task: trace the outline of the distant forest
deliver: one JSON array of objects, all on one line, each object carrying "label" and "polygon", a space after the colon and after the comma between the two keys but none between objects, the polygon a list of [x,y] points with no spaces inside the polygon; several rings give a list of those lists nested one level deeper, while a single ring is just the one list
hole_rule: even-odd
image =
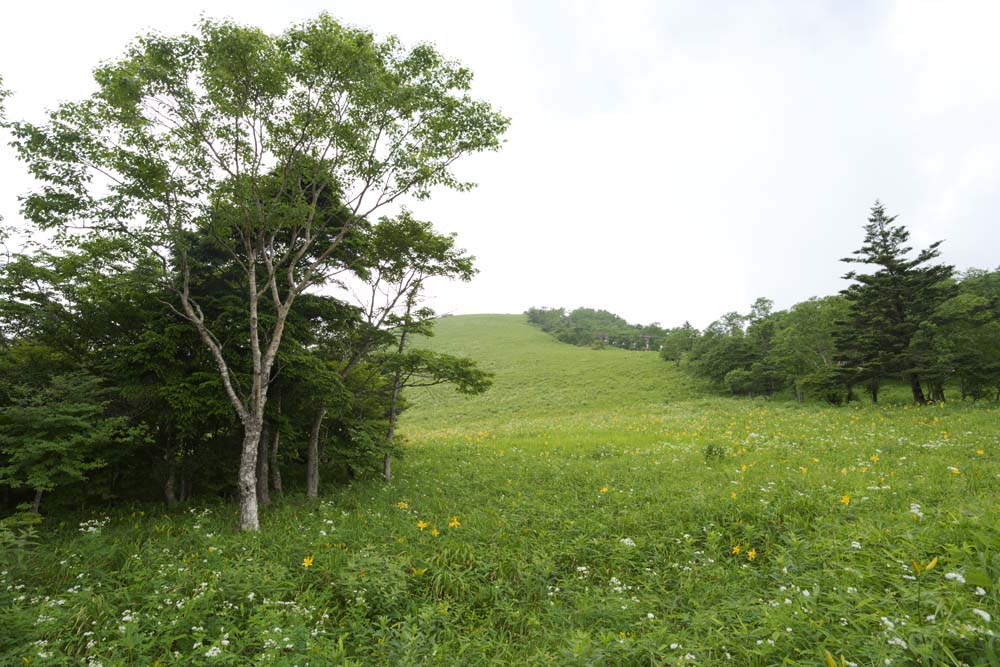
[{"label": "distant forest", "polygon": [[876,201],[869,218],[862,247],[843,262],[868,268],[869,272],[851,270],[844,277],[853,283],[837,295],[809,299],[783,311],[773,311],[773,301],[759,297],[747,314],[728,312],[700,331],[686,322],[682,326],[664,329],[657,325],[633,325],[607,311],[582,308],[567,313],[562,309],[528,309],[528,320],[563,341],[571,344],[645,349],[645,336],[649,336],[651,350],[659,350],[662,358],[737,395],[770,395],[789,390],[799,400],[814,398],[837,404],[854,399],[861,390],[875,402],[886,382],[901,382],[910,388],[915,403],[946,400],[946,389],[963,399],[1000,399],[1000,270],[973,269],[957,274],[952,266],[932,262],[939,254],[940,241],[915,254],[907,244],[909,232]]},{"label": "distant forest", "polygon": [[657,323],[647,325],[629,324],[625,319],[609,311],[586,308],[578,308],[567,313],[564,308],[533,308],[526,312],[530,323],[553,335],[560,341],[576,345],[600,348],[608,345],[632,350],[653,351],[657,350],[668,332]]}]

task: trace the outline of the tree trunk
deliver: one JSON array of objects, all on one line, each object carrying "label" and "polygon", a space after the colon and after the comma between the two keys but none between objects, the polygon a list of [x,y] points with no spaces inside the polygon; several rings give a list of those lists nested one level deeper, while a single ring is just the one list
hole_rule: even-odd
[{"label": "tree trunk", "polygon": [[[398,370],[395,375],[390,405],[389,423],[387,435],[387,441],[386,445],[389,449],[384,453],[383,466],[383,477],[387,480],[391,480],[391,450],[393,443],[397,418],[397,409],[398,399],[401,388],[401,374]],[[400,348],[404,347],[402,341],[405,340],[405,330],[400,343]]]},{"label": "tree trunk", "polygon": [[258,440],[258,446],[256,476],[256,488],[257,502],[259,507],[270,505],[269,484],[269,443],[270,435],[266,423],[261,430],[260,436]]},{"label": "tree trunk", "polygon": [[316,414],[311,431],[307,456],[307,497],[313,498],[318,497],[319,473],[319,438],[323,420],[328,409],[322,406]]},{"label": "tree trunk", "polygon": [[913,399],[915,404],[926,404],[926,399],[922,387],[920,383],[919,376],[915,373],[910,373],[909,378]]},{"label": "tree trunk", "polygon": [[278,453],[280,442],[280,427],[275,425],[272,444],[270,450],[270,469],[272,490],[279,494],[283,493],[282,479],[278,461]]},{"label": "tree trunk", "polygon": [[270,458],[271,489],[280,495],[283,491],[281,474],[278,459],[278,452],[280,444],[280,433],[282,402],[282,395],[280,390],[275,397],[275,410],[277,418],[273,426],[273,439],[271,445],[269,454]]},{"label": "tree trunk", "polygon": [[260,436],[261,426],[259,422],[255,423],[251,422],[244,425],[244,437],[241,452],[241,458],[238,476],[239,505],[239,530],[250,531],[259,530],[258,508],[256,490],[256,470],[258,446]]},{"label": "tree trunk", "polygon": [[163,484],[164,499],[168,506],[173,506],[177,504],[177,498],[175,493],[176,475],[175,469],[172,466]]},{"label": "tree trunk", "polygon": [[40,513],[40,505],[43,495],[44,491],[41,489],[36,489],[31,509],[31,512],[38,514]]},{"label": "tree trunk", "polygon": [[[389,423],[387,435],[387,450],[384,455],[383,464],[383,478],[391,481],[391,450],[394,437],[398,413],[398,401],[402,385],[402,369],[398,367],[394,375],[389,414]],[[405,349],[405,345],[408,332],[408,326],[413,305],[416,295],[415,291],[407,297],[404,322],[397,348],[397,354],[402,355]]]}]

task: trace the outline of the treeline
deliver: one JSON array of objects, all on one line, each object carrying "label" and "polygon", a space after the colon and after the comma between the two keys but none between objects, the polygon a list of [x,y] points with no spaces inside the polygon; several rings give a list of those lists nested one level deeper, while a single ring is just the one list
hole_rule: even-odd
[{"label": "treeline", "polygon": [[851,271],[843,277],[854,282],[837,296],[809,299],[785,311],[773,312],[771,300],[759,298],[747,314],[727,313],[700,332],[689,325],[666,331],[661,357],[739,395],[771,395],[788,389],[798,398],[814,397],[836,404],[853,399],[861,389],[877,403],[880,390],[888,381],[900,382],[910,389],[914,402],[945,401],[947,387],[963,398],[1000,400],[1000,271],[971,270],[958,275],[951,266],[932,263],[938,257],[940,241],[914,255],[907,244],[909,233],[876,202],[868,222],[863,246],[843,261],[868,267],[869,272]]},{"label": "treeline", "polygon": [[578,308],[567,313],[564,308],[539,308],[531,307],[526,312],[529,323],[535,325],[554,336],[559,340],[574,345],[599,347],[610,346],[633,350],[658,350],[666,331],[657,324],[646,325],[630,324],[624,319],[610,311],[585,308]]},{"label": "treeline", "polygon": [[[157,278],[152,259],[130,267],[116,260],[121,249],[96,241],[50,251],[12,253],[0,267],[0,488],[4,509],[26,501],[37,512],[46,493],[58,504],[87,500],[162,499],[173,504],[192,495],[234,494],[244,434],[241,422],[221,388],[217,364],[189,321],[172,306],[174,296]],[[409,386],[450,382],[464,392],[480,392],[489,385],[489,376],[467,359],[406,347],[406,338],[431,333],[433,312],[418,305],[424,279],[434,274],[467,279],[473,274],[471,259],[455,248],[453,237],[436,234],[430,225],[405,214],[371,225],[357,224],[349,252],[337,259],[380,298],[364,304],[350,304],[328,295],[302,294],[287,319],[282,344],[268,379],[270,397],[258,437],[255,481],[258,504],[268,504],[272,492],[282,492],[288,470],[309,495],[316,495],[321,473],[342,480],[377,470],[390,477],[396,415],[406,406],[401,391]],[[192,236],[187,258],[201,268],[188,284],[214,337],[224,346],[233,381],[240,391],[252,385],[253,352],[246,340],[246,280],[237,263],[213,238]],[[274,321],[273,303],[261,301],[258,318]]]}]

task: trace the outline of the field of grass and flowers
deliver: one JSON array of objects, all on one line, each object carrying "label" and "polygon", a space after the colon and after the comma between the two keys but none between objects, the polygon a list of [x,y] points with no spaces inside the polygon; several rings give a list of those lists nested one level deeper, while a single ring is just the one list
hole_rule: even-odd
[{"label": "field of grass and flowers", "polygon": [[0,576],[0,664],[34,665],[819,665],[831,660],[848,665],[1000,665],[994,632],[1000,631],[1000,411],[995,404],[892,405],[837,407],[716,397],[652,354],[583,349],[558,343],[514,315],[445,318],[428,344],[470,354],[498,375],[491,393],[470,399],[437,388],[414,394],[403,428],[408,439],[391,483],[371,479],[328,489],[318,503],[291,492],[265,511],[260,534],[235,533],[235,505],[197,503],[175,510],[148,505],[46,520],[31,547],[4,546]]}]

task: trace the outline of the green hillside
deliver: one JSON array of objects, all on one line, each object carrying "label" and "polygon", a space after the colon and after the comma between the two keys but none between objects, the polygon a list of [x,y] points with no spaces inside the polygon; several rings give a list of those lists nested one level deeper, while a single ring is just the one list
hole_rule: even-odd
[{"label": "green hillside", "polygon": [[446,386],[414,390],[406,395],[413,407],[405,413],[404,425],[413,430],[439,429],[446,424],[449,428],[527,430],[552,427],[553,421],[588,421],[614,414],[631,414],[662,410],[665,406],[706,393],[698,381],[661,360],[658,354],[633,352],[612,348],[596,350],[565,344],[529,325],[524,315],[464,315],[437,320],[434,337],[419,340],[418,346],[473,358],[485,369],[495,373],[494,387],[483,395],[472,397],[461,396]]}]

